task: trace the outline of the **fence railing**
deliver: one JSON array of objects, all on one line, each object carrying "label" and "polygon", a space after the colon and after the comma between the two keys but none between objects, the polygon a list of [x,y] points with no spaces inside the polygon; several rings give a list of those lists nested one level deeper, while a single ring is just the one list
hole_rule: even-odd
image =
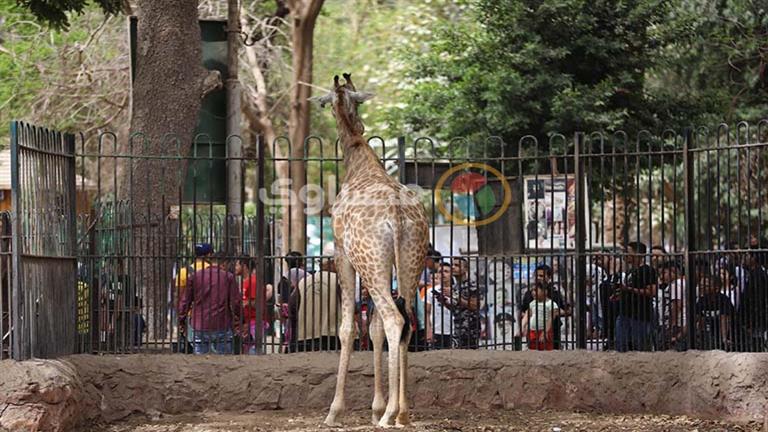
[{"label": "fence railing", "polygon": [[11,291],[12,272],[11,228],[11,214],[7,210],[0,213],[0,359],[11,357],[12,337],[12,322],[11,317],[13,313]]},{"label": "fence railing", "polygon": [[[510,144],[498,138],[480,142],[370,138],[369,142],[389,173],[420,194],[429,218],[432,249],[417,293],[412,349],[469,348],[504,350],[538,349],[657,350],[696,348],[761,351],[767,350],[768,293],[765,184],[768,122],[746,125],[661,133],[552,135],[544,141],[530,135]],[[330,212],[345,172],[340,144],[310,137],[299,148],[286,141],[247,143],[256,149],[241,159],[213,156],[219,152],[186,155],[174,144],[167,156],[143,156],[131,138],[122,146],[114,135],[104,134],[92,146],[82,139],[74,155],[77,165],[77,286],[59,288],[74,290],[77,337],[77,352],[189,351],[195,346],[195,339],[217,337],[227,342],[211,348],[255,353],[337,349],[339,319]],[[220,174],[228,162],[242,166],[246,204],[234,216],[225,208],[222,192],[205,179]],[[369,349],[368,328],[375,308],[359,280],[356,286],[356,349]],[[188,168],[182,172],[163,172],[163,159],[182,160]],[[190,296],[189,283],[205,284],[209,298]],[[214,254],[196,257],[195,245],[209,244]],[[222,309],[234,323],[221,328]],[[136,198],[144,190],[157,193],[148,200]],[[139,166],[151,162],[160,168],[141,171]],[[30,228],[46,221],[30,220]]]}]

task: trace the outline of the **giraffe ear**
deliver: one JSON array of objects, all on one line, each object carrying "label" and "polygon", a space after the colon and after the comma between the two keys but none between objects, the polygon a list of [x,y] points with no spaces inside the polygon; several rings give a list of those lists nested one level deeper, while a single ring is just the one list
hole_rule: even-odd
[{"label": "giraffe ear", "polygon": [[321,108],[324,108],[326,104],[331,103],[333,99],[333,95],[332,93],[328,93],[328,94],[321,96],[312,97],[307,100],[314,102],[315,102],[319,104]]},{"label": "giraffe ear", "polygon": [[375,94],[368,92],[361,92],[351,91],[353,92],[349,92],[350,99],[355,102],[358,103],[362,103],[373,98]]}]

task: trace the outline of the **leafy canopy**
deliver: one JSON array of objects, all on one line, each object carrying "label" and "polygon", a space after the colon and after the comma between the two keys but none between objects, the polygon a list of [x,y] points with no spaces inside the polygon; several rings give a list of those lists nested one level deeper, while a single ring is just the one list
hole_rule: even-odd
[{"label": "leafy canopy", "polygon": [[498,134],[508,143],[515,143],[523,135],[534,134],[542,147],[546,147],[547,135],[552,132],[567,134],[579,131],[624,129],[631,134],[640,129],[670,126],[693,121],[700,112],[700,101],[694,97],[685,98],[668,89],[652,94],[646,90],[647,72],[662,63],[660,51],[679,35],[665,24],[671,8],[669,1],[659,0],[518,0],[511,1],[477,0],[471,3],[471,11],[459,21],[438,23],[435,37],[426,50],[405,50],[399,56],[409,59],[404,97],[405,109],[391,111],[391,123],[402,126],[401,132],[424,131],[443,139],[455,137],[479,138]]},{"label": "leafy canopy", "polygon": [[650,76],[652,88],[673,88],[680,93],[693,95],[707,102],[706,110],[715,116],[714,120],[734,123],[740,120],[756,121],[764,118],[768,104],[768,4],[762,0],[684,0],[679,2],[670,15],[667,25],[678,29],[678,35],[663,52],[665,63]]},{"label": "leafy canopy", "polygon": [[[18,5],[27,9],[38,19],[59,30],[68,30],[70,24],[67,12],[73,12],[79,14],[83,13],[88,3],[88,0],[17,0]],[[92,2],[100,7],[105,13],[114,15],[120,13],[122,6],[121,0],[93,0]]]}]

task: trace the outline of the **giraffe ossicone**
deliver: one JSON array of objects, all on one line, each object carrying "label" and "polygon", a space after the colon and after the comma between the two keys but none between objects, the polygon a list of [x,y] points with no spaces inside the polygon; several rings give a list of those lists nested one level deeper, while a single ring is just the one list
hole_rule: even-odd
[{"label": "giraffe ossicone", "polygon": [[[336,124],[346,170],[341,189],[332,207],[332,223],[334,234],[334,255],[341,288],[341,324],[339,330],[341,349],[335,395],[325,422],[328,426],[339,426],[339,417],[345,408],[344,390],[354,336],[355,276],[359,275],[374,301],[374,312],[371,318],[370,333],[374,348],[374,396],[372,406],[372,422],[382,427],[403,426],[410,423],[407,393],[407,349],[412,330],[407,323],[413,315],[413,307],[419,276],[423,270],[428,244],[428,224],[425,210],[418,196],[387,174],[379,158],[363,137],[364,126],[358,114],[358,106],[374,96],[370,93],[357,91],[349,74],[343,74],[344,83],[335,75],[332,89],[329,94],[312,99],[322,106],[331,105]],[[388,400],[385,404],[382,381],[382,357],[384,337],[388,343]],[[397,275],[399,300],[394,300],[390,292],[393,267]]]}]

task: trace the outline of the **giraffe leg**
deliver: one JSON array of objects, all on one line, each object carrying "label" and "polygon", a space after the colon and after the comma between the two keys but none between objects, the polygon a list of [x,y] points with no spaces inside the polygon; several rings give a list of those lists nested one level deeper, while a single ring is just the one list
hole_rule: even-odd
[{"label": "giraffe leg", "polygon": [[400,427],[410,425],[409,406],[407,398],[407,383],[408,361],[407,362],[409,340],[412,336],[412,332],[410,328],[407,328],[408,335],[400,345],[399,361],[400,365],[399,377],[400,381],[399,396],[399,410],[396,421],[396,425]]},{"label": "giraffe leg", "polygon": [[354,336],[354,309],[355,305],[354,300],[354,281],[355,273],[353,268],[346,258],[338,257],[336,259],[337,270],[342,291],[341,300],[341,324],[339,330],[339,336],[341,344],[341,350],[336,384],[335,395],[328,414],[325,420],[325,424],[329,426],[340,426],[337,417],[345,410],[344,394],[346,377],[348,370],[348,366],[351,354]]},{"label": "giraffe leg", "polygon": [[389,392],[387,406],[384,414],[379,421],[379,427],[389,427],[393,425],[394,418],[397,414],[399,409],[399,361],[400,341],[404,319],[395,305],[388,291],[383,297],[382,302],[384,307],[376,306],[383,315],[382,318],[387,317],[384,323],[384,330],[386,334],[388,345],[388,388]]},{"label": "giraffe leg", "polygon": [[[417,234],[418,230],[410,229],[404,229],[399,238],[400,243],[396,245],[395,252],[399,294],[404,301],[405,311],[414,327],[418,329],[418,318],[414,312],[414,301],[418,294],[418,281],[423,268],[423,253],[414,253],[414,245],[424,244]],[[399,410],[396,421],[396,426],[401,427],[410,424],[410,409],[407,396],[408,366],[408,348],[410,340],[413,336],[413,327],[407,326],[400,347],[399,359],[400,365],[399,376],[400,380],[399,391]]]},{"label": "giraffe leg", "polygon": [[370,333],[373,345],[374,367],[374,396],[372,406],[372,424],[377,425],[385,410],[386,406],[383,390],[382,378],[383,374],[382,367],[382,361],[383,345],[385,334],[384,332],[383,321],[379,313],[375,312],[370,325]]}]

